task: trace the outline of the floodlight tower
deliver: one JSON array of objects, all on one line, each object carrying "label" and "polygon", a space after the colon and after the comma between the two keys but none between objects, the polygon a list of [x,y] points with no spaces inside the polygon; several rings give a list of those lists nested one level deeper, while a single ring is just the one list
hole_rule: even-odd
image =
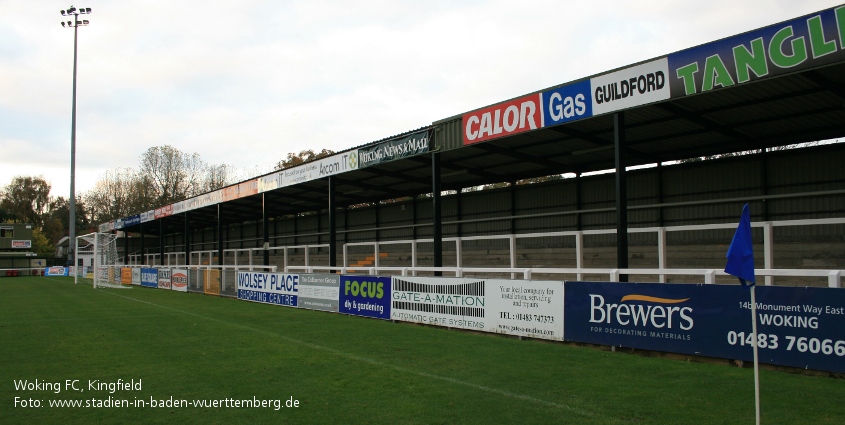
[{"label": "floodlight tower", "polygon": [[[91,14],[91,8],[81,8],[77,9],[72,5],[68,9],[60,11],[62,16],[69,18],[72,17],[73,21],[62,21],[61,26],[74,29],[74,50],[73,73],[72,116],[71,145],[70,186],[69,221],[68,261],[73,261],[75,248],[75,237],[76,217],[75,210],[76,206],[75,191],[75,179],[76,111],[77,50],[77,39],[78,27],[89,25],[89,20],[78,20],[79,14]],[[78,266],[74,262],[73,266]]]}]

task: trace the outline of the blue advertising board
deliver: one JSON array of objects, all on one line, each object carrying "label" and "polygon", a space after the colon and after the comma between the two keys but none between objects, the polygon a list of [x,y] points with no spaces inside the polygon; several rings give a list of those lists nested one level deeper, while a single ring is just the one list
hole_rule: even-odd
[{"label": "blue advertising board", "polygon": [[44,271],[44,275],[47,276],[68,276],[68,269],[65,267],[47,267]]},{"label": "blue advertising board", "polygon": [[141,268],[141,286],[154,288],[158,288],[158,273],[157,269],[153,268]]},{"label": "blue advertising board", "polygon": [[[599,282],[565,282],[564,340],[742,360],[753,360],[750,290],[737,285],[670,284]],[[760,362],[772,364],[845,373],[845,291],[835,288],[770,287],[757,287],[758,336],[757,341]]]},{"label": "blue advertising board", "polygon": [[391,293],[391,277],[361,276],[351,276],[343,275],[340,280],[339,297],[339,313],[383,319],[390,319]]},{"label": "blue advertising board", "polygon": [[123,226],[125,227],[137,225],[141,223],[141,216],[138,214],[124,218],[123,221]]},{"label": "blue advertising board", "polygon": [[845,46],[840,45],[845,39],[845,6],[808,15],[785,22],[688,49],[669,55],[669,80],[671,97],[675,98],[752,81],[830,64],[845,59]]},{"label": "blue advertising board", "polygon": [[593,116],[592,107],[591,85],[589,80],[585,80],[544,92],[542,94],[544,121],[544,127],[547,127]]},{"label": "blue advertising board", "polygon": [[238,278],[237,291],[238,299],[249,301],[271,304],[295,307],[298,305],[298,298],[300,275],[295,274],[253,272],[238,272]]}]

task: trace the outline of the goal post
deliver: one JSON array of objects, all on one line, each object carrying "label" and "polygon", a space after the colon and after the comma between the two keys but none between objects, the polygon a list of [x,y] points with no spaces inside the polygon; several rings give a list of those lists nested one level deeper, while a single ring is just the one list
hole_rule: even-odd
[{"label": "goal post", "polygon": [[[117,246],[118,235],[109,233],[92,233],[76,237],[75,246],[74,283],[90,284],[95,288],[124,288],[128,287],[116,282],[115,275],[120,273],[120,268]],[[82,266],[78,265],[82,258]]]}]

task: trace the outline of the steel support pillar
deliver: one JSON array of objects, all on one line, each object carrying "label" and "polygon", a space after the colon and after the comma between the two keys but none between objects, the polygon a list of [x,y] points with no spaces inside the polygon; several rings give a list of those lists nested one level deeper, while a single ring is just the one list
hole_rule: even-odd
[{"label": "steel support pillar", "polygon": [[[614,137],[616,180],[616,210],[617,232],[617,268],[622,269],[628,268],[628,237],[627,214],[627,191],[625,158],[626,154],[625,125],[624,112],[618,112],[614,114]],[[619,281],[624,282],[628,282],[628,276],[625,274],[619,274]]]},{"label": "steel support pillar", "polygon": [[334,176],[328,176],[328,219],[329,223],[328,227],[329,237],[329,266],[333,267],[337,267],[337,244],[336,221],[335,188],[336,182]]},{"label": "steel support pillar", "polygon": [[[438,153],[432,153],[432,192],[433,240],[433,257],[434,267],[443,267],[442,238],[443,240],[442,231],[441,178],[441,160]],[[434,276],[442,276],[442,271],[437,271]]]}]

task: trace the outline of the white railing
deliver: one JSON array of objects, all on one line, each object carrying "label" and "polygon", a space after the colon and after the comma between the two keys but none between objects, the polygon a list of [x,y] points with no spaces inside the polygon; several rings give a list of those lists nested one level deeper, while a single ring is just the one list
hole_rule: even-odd
[{"label": "white railing", "polygon": [[[380,272],[398,272],[402,276],[416,276],[416,272],[434,272],[449,273],[456,277],[462,277],[466,274],[494,274],[511,273],[512,277],[516,274],[521,274],[523,279],[530,280],[534,274],[586,275],[607,276],[607,281],[613,282],[619,280],[620,275],[669,275],[702,276],[705,284],[714,284],[716,276],[731,276],[719,269],[656,269],[634,268],[623,269],[607,268],[507,268],[491,267],[487,268],[471,267],[345,267],[319,266],[289,266],[284,268],[285,273],[295,272],[314,273],[334,273],[353,274],[357,272],[366,271],[368,275],[376,275]],[[780,276],[785,277],[827,277],[828,287],[835,288],[841,287],[840,282],[845,270],[785,269],[756,269],[754,275],[768,277]]]},{"label": "white railing", "polygon": [[[434,243],[433,239],[374,241],[347,243],[343,244],[343,267],[317,266],[311,264],[310,250],[330,248],[328,244],[278,246],[266,248],[270,253],[283,251],[282,269],[286,271],[303,271],[307,272],[331,270],[352,273],[365,270],[374,275],[376,270],[415,274],[419,272],[442,272],[461,276],[465,273],[509,273],[514,280],[519,274],[528,279],[533,274],[574,274],[577,280],[582,280],[585,275],[607,275],[609,280],[618,280],[618,275],[656,275],[660,283],[666,283],[666,276],[677,275],[703,276],[705,283],[712,283],[716,276],[725,276],[724,272],[718,269],[699,268],[695,269],[679,269],[667,267],[667,252],[666,235],[670,232],[735,229],[736,223],[693,225],[666,227],[630,228],[628,233],[652,233],[656,235],[658,267],[618,269],[608,268],[584,268],[584,237],[594,235],[616,235],[616,229],[612,229],[459,237],[444,238],[443,242],[454,244],[455,267],[419,267],[417,261],[418,243]],[[827,277],[829,287],[840,287],[841,270],[799,269],[774,269],[774,244],[773,229],[777,227],[831,225],[845,224],[845,218],[820,219],[758,222],[751,226],[763,229],[763,258],[764,268],[756,271],[757,275],[763,277],[764,285],[772,285],[774,277]],[[518,250],[517,239],[564,237],[573,238],[576,268],[531,268],[517,267]],[[491,241],[506,240],[508,245],[509,263],[506,267],[464,267],[463,241]],[[380,263],[382,247],[408,244],[410,248],[410,267],[382,267]],[[265,248],[224,249],[224,253],[234,253],[234,266],[241,266],[239,259],[242,253],[247,253],[246,266],[262,261]],[[373,266],[350,266],[350,247],[372,247]],[[304,265],[291,265],[288,260],[292,250],[304,250]],[[192,253],[191,264],[200,263],[207,253],[210,264],[216,251],[200,251]],[[168,265],[178,264],[178,259],[184,259],[184,253],[165,253]],[[194,262],[195,254],[198,261]]]}]

